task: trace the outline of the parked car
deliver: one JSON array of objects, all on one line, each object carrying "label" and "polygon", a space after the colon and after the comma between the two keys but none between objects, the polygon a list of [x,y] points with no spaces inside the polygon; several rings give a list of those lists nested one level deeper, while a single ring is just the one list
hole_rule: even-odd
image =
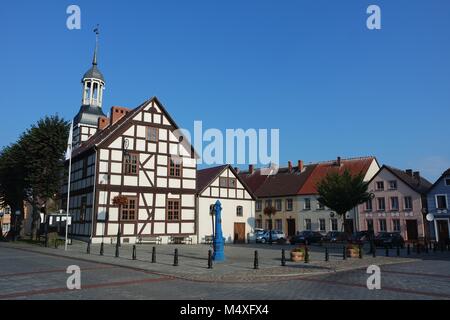
[{"label": "parked car", "polygon": [[257,241],[257,238],[262,235],[266,232],[268,231],[260,228],[256,228],[255,227],[254,232],[248,234],[250,235],[248,236],[250,241],[253,242]]},{"label": "parked car", "polygon": [[334,243],[339,242],[343,242],[347,241],[348,237],[346,233],[344,232],[334,231],[330,231],[323,237],[323,241],[326,242]]},{"label": "parked car", "polygon": [[400,233],[392,232],[381,232],[376,235],[376,236],[374,240],[375,246],[379,247],[383,247],[387,246],[391,248],[399,246],[403,248],[405,242],[403,238]]},{"label": "parked car", "polygon": [[362,243],[366,242],[370,240],[370,232],[368,231],[357,231],[359,232],[354,232],[350,238],[350,241],[356,243]]},{"label": "parked car", "polygon": [[[286,240],[286,236],[285,235],[282,231],[276,230],[272,230],[272,242],[277,242]],[[256,242],[263,243],[269,242],[270,240],[270,231],[266,231],[263,233],[256,237]]]},{"label": "parked car", "polygon": [[318,243],[322,241],[324,237],[323,236],[320,232],[312,231],[303,231],[298,234],[290,238],[290,243],[293,244],[305,244]]}]

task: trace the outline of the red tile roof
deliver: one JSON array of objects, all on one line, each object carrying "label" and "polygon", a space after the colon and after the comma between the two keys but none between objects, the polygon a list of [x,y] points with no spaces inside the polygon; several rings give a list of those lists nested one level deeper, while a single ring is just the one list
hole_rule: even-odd
[{"label": "red tile roof", "polygon": [[298,195],[317,194],[316,184],[320,181],[329,173],[334,172],[343,172],[347,169],[354,175],[361,173],[366,174],[373,161],[377,161],[375,157],[363,157],[365,158],[341,159],[341,165],[337,167],[337,160],[304,165],[304,170],[300,172],[298,167],[293,167],[291,171],[286,167],[280,168],[277,174],[269,176],[261,175],[261,169],[255,169],[251,175],[248,171],[239,173],[239,175],[253,191],[257,197],[263,198],[268,197],[276,197]]},{"label": "red tile roof", "polygon": [[305,184],[302,187],[297,194],[317,194],[317,184],[327,176],[327,174],[335,172],[342,174],[347,169],[353,175],[357,175],[361,173],[366,174],[369,168],[373,161],[376,161],[375,157],[362,157],[364,158],[342,159],[340,167],[337,164],[337,160],[325,162],[318,163],[316,167]]}]

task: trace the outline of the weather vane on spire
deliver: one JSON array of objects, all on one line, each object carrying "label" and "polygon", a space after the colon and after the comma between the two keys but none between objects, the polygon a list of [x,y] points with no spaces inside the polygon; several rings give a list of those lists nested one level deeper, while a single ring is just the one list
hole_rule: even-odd
[{"label": "weather vane on spire", "polygon": [[93,61],[93,65],[97,65],[97,56],[98,46],[99,30],[99,24],[97,24],[96,28],[93,30],[96,35],[96,45],[94,55]]},{"label": "weather vane on spire", "polygon": [[97,24],[97,25],[93,31],[94,31],[94,34],[95,32],[98,38],[99,32],[99,24]]}]

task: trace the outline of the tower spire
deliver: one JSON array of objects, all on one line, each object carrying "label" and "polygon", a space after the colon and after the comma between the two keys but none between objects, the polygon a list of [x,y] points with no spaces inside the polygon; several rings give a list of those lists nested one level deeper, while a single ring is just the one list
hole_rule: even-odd
[{"label": "tower spire", "polygon": [[93,30],[96,35],[96,44],[94,54],[93,61],[92,63],[95,67],[97,64],[97,54],[98,48],[99,32],[99,26],[97,23],[97,27]]}]

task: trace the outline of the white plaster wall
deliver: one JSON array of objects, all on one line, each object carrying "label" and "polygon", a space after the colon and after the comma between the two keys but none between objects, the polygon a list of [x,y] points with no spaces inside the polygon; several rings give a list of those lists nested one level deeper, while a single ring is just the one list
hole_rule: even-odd
[{"label": "white plaster wall", "polygon": [[[222,205],[222,225],[223,235],[228,243],[232,243],[234,239],[234,223],[246,223],[245,232],[247,238],[247,234],[253,232],[255,222],[254,217],[254,205],[255,201],[251,200],[217,199],[200,197],[198,199],[198,209],[197,207],[199,227],[198,228],[198,235],[200,243],[206,235],[212,235],[212,221],[210,213],[210,205],[215,203],[218,200],[220,200]],[[243,206],[243,217],[238,217],[236,214],[236,210],[237,206]]]}]

